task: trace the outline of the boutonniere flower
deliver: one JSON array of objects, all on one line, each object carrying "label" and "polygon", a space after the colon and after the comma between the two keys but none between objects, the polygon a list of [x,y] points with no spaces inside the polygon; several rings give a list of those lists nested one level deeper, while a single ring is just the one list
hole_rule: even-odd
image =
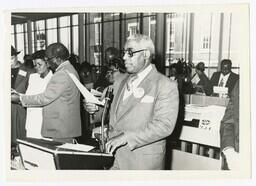
[{"label": "boutonniere flower", "polygon": [[135,98],[141,98],[144,94],[145,92],[143,88],[139,87],[133,90],[133,94]]}]

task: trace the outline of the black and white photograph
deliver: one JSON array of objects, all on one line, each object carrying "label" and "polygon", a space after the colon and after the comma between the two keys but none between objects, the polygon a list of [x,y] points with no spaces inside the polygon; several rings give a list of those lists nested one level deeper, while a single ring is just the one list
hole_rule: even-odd
[{"label": "black and white photograph", "polygon": [[50,180],[62,177],[63,181],[69,181],[75,178],[93,180],[92,176],[101,181],[115,177],[125,179],[150,179],[150,173],[159,179],[174,178],[186,179],[192,176],[194,179],[235,178],[249,179],[251,175],[251,140],[250,31],[250,3],[220,5],[151,7],[93,7],[36,9],[13,9],[5,12],[5,50],[6,54],[4,86],[8,88],[4,92],[5,102],[5,128],[4,140],[5,166],[7,180],[35,180],[44,181],[51,170]]}]

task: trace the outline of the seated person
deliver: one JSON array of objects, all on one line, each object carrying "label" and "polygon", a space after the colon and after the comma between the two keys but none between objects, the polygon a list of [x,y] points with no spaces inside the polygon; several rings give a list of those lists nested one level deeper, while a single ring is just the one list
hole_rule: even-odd
[{"label": "seated person", "polygon": [[210,81],[204,72],[205,70],[205,66],[203,62],[199,62],[196,66],[196,73],[193,77],[191,81],[192,81],[195,92],[200,92],[204,93],[208,96],[211,95],[212,91],[212,87]]},{"label": "seated person", "polygon": [[215,72],[212,76],[210,81],[212,86],[228,87],[228,91],[229,97],[236,83],[239,79],[239,75],[234,73],[231,71],[232,63],[230,59],[223,59],[221,62],[221,71],[219,72]]}]

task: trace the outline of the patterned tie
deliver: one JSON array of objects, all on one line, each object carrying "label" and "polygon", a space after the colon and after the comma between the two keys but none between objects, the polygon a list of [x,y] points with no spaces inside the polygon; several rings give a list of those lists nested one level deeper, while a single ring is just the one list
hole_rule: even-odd
[{"label": "patterned tie", "polygon": [[222,87],[224,85],[224,81],[223,78],[222,78],[219,84],[219,87]]},{"label": "patterned tie", "polygon": [[138,78],[137,74],[135,75],[130,75],[130,77],[128,79],[126,84],[127,88],[128,91],[132,90],[133,86],[133,82]]}]

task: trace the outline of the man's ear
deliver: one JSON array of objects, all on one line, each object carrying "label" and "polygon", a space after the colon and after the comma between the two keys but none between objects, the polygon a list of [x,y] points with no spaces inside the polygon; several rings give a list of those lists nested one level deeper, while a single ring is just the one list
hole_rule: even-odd
[{"label": "man's ear", "polygon": [[145,50],[144,53],[144,58],[146,59],[150,58],[150,51],[149,50]]}]

